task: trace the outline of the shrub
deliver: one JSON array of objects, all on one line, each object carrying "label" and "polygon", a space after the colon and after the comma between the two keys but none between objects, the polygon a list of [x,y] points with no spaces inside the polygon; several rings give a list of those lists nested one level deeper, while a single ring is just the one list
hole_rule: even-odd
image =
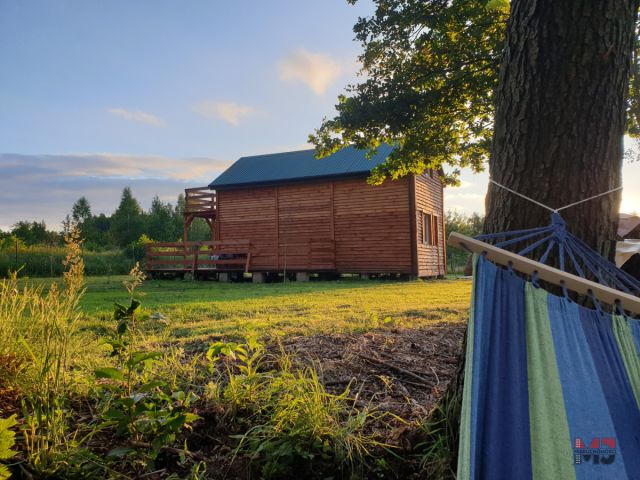
[{"label": "shrub", "polygon": [[[64,271],[63,262],[66,252],[64,247],[30,246],[19,246],[17,253],[13,247],[7,248],[0,248],[0,277],[8,276],[8,272],[19,270],[21,276],[40,277],[60,277]],[[133,259],[118,250],[101,252],[85,251],[80,253],[85,265],[85,273],[92,276],[99,275],[124,275],[132,268]]]},{"label": "shrub", "polygon": [[153,467],[155,461],[162,448],[174,443],[181,430],[200,417],[189,411],[192,403],[199,399],[192,391],[173,390],[166,380],[155,374],[154,364],[163,360],[163,352],[139,350],[138,344],[140,333],[135,319],[141,305],[140,301],[134,298],[136,289],[144,280],[144,274],[137,263],[123,283],[130,296],[130,302],[128,306],[116,303],[114,307],[113,319],[116,323],[112,335],[103,341],[111,348],[111,357],[115,358],[116,365],[95,369],[96,378],[109,380],[100,385],[102,427],[114,427],[116,436],[125,439],[129,439],[129,444],[121,447],[116,447],[109,452],[108,457],[117,458],[136,455],[149,467]]}]

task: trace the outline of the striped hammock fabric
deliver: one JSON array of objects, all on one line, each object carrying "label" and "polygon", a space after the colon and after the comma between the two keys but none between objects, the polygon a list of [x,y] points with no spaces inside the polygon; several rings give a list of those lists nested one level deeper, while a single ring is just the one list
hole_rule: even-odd
[{"label": "striped hammock fabric", "polygon": [[458,466],[458,479],[509,480],[640,479],[640,321],[584,308],[562,297],[555,296],[478,256],[475,260],[473,299],[468,333]]}]

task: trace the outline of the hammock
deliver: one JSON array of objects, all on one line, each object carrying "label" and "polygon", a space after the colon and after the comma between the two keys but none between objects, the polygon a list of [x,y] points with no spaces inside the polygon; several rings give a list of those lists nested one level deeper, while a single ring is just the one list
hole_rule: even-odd
[{"label": "hammock", "polygon": [[[496,246],[454,234],[454,243],[475,250],[473,296],[468,332],[457,478],[463,480],[479,479],[500,480],[639,479],[640,472],[640,322],[626,315],[625,310],[638,314],[640,283],[598,255],[581,241],[567,232],[559,215],[554,212],[550,227],[480,237],[484,240],[497,240]],[[542,262],[548,259],[553,248],[563,268],[558,270],[499,248],[520,244],[525,240],[533,243],[518,252],[523,255],[543,251]],[[579,306],[567,295],[567,287],[577,292],[592,295],[595,309]],[[566,295],[557,297],[538,286],[538,277],[563,287]],[[513,270],[533,275],[529,281],[518,276]],[[612,306],[611,313],[599,304],[604,300]],[[577,275],[560,271],[570,267]],[[509,268],[497,267],[492,260]],[[582,277],[597,278],[597,283]]]}]

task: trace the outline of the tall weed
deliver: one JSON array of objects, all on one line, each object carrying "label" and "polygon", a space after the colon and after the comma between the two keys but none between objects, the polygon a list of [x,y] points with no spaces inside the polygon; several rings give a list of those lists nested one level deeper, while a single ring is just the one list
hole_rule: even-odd
[{"label": "tall weed", "polygon": [[24,422],[22,426],[25,451],[28,463],[40,474],[51,474],[55,469],[56,459],[66,448],[68,437],[67,399],[71,386],[70,377],[72,353],[78,351],[76,328],[79,317],[78,303],[84,291],[84,266],[81,256],[81,243],[78,232],[74,229],[65,238],[67,253],[65,260],[64,286],[61,290],[54,284],[44,293],[42,287],[25,286],[19,289],[16,272],[0,283],[0,357],[13,359],[17,367],[13,368],[11,373],[0,369],[6,376],[0,379],[0,383],[13,385],[20,391]]}]

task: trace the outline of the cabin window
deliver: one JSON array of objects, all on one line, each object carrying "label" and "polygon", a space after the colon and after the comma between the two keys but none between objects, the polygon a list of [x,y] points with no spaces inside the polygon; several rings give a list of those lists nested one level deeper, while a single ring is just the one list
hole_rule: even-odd
[{"label": "cabin window", "polygon": [[438,216],[427,213],[423,213],[422,222],[422,238],[423,244],[428,245],[434,246],[438,244]]}]

